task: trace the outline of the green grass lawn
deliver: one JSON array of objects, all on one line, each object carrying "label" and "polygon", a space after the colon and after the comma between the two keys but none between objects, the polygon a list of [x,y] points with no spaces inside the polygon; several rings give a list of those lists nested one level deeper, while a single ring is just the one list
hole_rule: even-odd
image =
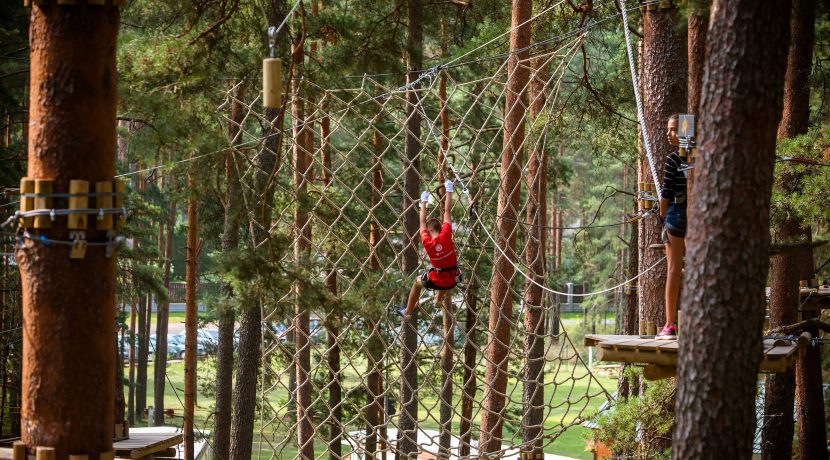
[{"label": "green grass lawn", "polygon": [[[604,401],[596,382],[589,382],[586,371],[581,365],[573,365],[558,361],[553,361],[558,367],[558,372],[551,368],[546,370],[545,401],[545,433],[551,435],[580,417],[589,417]],[[292,439],[284,440],[292,422],[286,404],[288,397],[288,380],[283,371],[282,379],[270,381],[266,402],[274,409],[271,420],[261,421],[259,414],[255,425],[253,458],[270,458],[272,454],[277,458],[295,458],[296,447]],[[584,437],[588,430],[582,426],[576,425],[569,428],[550,441],[546,440],[545,452],[583,459],[591,459],[591,454],[585,451]],[[175,409],[176,417],[167,420],[168,425],[181,426],[182,405],[179,398],[183,398],[183,363],[177,362],[168,366],[168,382],[165,393],[165,407]],[[437,391],[428,385],[423,385],[420,393],[419,426],[424,429],[437,431],[439,424],[439,406]],[[196,407],[196,427],[212,430],[213,418],[208,419],[214,402],[212,397],[199,393]],[[508,412],[515,421],[520,417],[522,386],[514,379],[510,379],[508,385]],[[361,380],[358,373],[366,368],[365,362],[358,358],[353,358],[350,366],[344,368],[344,387],[349,388],[357,386]],[[460,397],[457,393],[454,397],[454,417],[452,427],[454,434],[459,431]],[[515,433],[516,425],[505,424],[505,440],[521,441],[521,433]],[[612,393],[617,381],[609,377],[597,374],[597,380]],[[148,368],[148,405],[153,405],[153,365]],[[317,453],[325,451],[325,438],[322,432],[314,446]],[[201,373],[213,372],[212,367],[208,368],[205,361],[200,361]],[[397,394],[397,377],[389,377],[394,382],[391,394]],[[346,427],[347,431],[362,429],[356,422]],[[480,401],[483,390],[480,382],[475,400]],[[421,366],[420,379],[432,368]],[[351,404],[362,404],[363,397],[358,396]],[[478,420],[480,415],[474,410],[474,420]],[[589,399],[584,396],[588,393],[596,396]],[[318,417],[327,415],[318,410]],[[473,433],[473,440],[477,439],[477,432]],[[347,450],[344,444],[343,453]]]}]

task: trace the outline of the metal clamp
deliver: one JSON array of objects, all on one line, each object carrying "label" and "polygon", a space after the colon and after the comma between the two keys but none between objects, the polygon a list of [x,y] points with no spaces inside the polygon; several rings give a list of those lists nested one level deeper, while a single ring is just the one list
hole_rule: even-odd
[{"label": "metal clamp", "polygon": [[88,246],[86,239],[85,231],[70,231],[69,236],[72,241],[72,244],[70,248],[70,259],[82,259],[85,257],[85,253]]}]

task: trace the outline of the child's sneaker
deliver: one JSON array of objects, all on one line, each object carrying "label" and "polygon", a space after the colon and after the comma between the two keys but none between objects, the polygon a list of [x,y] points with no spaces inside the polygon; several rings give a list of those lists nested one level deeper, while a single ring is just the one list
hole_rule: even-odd
[{"label": "child's sneaker", "polygon": [[664,326],[660,333],[658,333],[655,337],[656,340],[672,340],[677,338],[677,331],[676,326],[673,325],[669,326]]}]

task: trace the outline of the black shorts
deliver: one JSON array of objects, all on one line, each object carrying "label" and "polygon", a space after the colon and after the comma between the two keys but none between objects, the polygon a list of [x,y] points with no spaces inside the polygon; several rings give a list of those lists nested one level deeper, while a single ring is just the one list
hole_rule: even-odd
[{"label": "black shorts", "polygon": [[446,286],[442,286],[436,285],[433,281],[429,279],[429,275],[430,271],[434,271],[436,269],[429,269],[423,271],[419,277],[421,281],[423,287],[428,288],[426,289],[441,291],[453,289],[458,283],[458,278],[460,278],[460,272],[456,271],[455,281],[452,285]]}]

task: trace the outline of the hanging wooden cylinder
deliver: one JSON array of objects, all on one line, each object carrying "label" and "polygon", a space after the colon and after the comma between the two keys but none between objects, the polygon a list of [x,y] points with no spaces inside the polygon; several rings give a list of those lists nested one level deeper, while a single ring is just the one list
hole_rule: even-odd
[{"label": "hanging wooden cylinder", "polygon": [[276,58],[267,58],[263,60],[263,107],[269,109],[275,109],[280,107],[280,92],[281,70],[281,60]]}]

